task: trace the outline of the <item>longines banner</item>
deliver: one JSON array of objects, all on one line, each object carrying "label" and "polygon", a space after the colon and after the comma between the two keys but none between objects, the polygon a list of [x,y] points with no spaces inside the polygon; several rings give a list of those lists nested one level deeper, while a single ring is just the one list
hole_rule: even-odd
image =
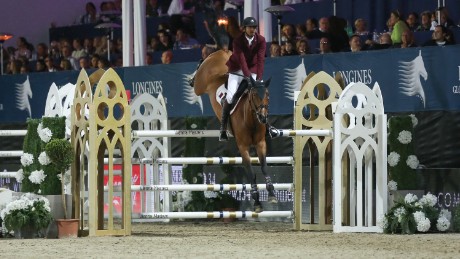
[{"label": "longines banner", "polygon": [[[356,53],[338,53],[334,54],[267,58],[265,68],[264,79],[272,78],[270,86],[270,113],[276,115],[292,114],[293,110],[293,92],[299,89],[302,81],[308,73],[323,70],[332,75],[340,72],[347,83],[360,81],[372,87],[377,83],[381,87],[386,112],[450,111],[460,111],[460,52],[460,45],[446,47],[431,47],[404,49],[396,49]],[[214,116],[207,95],[197,97],[187,82],[196,67],[196,63],[178,63],[169,65],[156,65],[144,67],[134,67],[115,69],[126,86],[124,87],[131,92],[131,97],[147,91],[156,97],[161,92],[167,101],[168,117],[195,116]],[[27,75],[5,75],[0,77],[0,123],[13,122],[23,122],[29,117],[37,118],[43,116],[48,90],[53,82],[60,88],[69,82],[75,84],[79,71],[53,73],[31,73]]]}]

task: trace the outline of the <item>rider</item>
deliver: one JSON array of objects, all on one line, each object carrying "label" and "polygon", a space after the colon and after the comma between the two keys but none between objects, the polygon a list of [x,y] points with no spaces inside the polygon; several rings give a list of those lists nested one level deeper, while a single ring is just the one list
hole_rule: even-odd
[{"label": "rider", "polygon": [[[252,17],[246,17],[242,23],[243,29],[243,33],[238,37],[233,40],[233,52],[227,63],[229,75],[228,78],[228,86],[226,98],[223,98],[222,105],[222,116],[219,141],[228,141],[227,131],[227,124],[230,111],[230,106],[234,95],[237,91],[242,80],[251,76],[256,80],[262,80],[262,76],[264,71],[264,63],[266,47],[266,41],[264,37],[256,32],[257,24],[258,26],[256,19]],[[268,124],[268,132],[272,138],[278,136],[278,130]],[[249,80],[247,84],[251,84]]]}]

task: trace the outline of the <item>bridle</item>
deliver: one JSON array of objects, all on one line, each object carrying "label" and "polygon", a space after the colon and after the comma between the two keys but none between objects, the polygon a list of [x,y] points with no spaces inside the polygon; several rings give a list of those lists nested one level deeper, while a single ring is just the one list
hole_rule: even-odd
[{"label": "bridle", "polygon": [[[252,86],[249,90],[248,88],[249,94],[249,104],[253,113],[255,113],[255,114],[257,118],[260,123],[265,124],[267,120],[267,115],[262,114],[263,109],[266,109],[267,113],[269,108],[268,103],[268,101],[265,105],[263,101],[264,98],[260,98],[257,91],[259,87],[260,88],[264,87],[266,91],[266,88],[263,86]],[[254,99],[256,95],[261,99],[261,104],[257,105],[255,100]],[[266,96],[266,92],[265,93]]]}]

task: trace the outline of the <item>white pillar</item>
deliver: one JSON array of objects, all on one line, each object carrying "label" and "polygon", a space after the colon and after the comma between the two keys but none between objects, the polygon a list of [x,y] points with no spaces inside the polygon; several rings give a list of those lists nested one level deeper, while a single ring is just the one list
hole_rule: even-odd
[{"label": "white pillar", "polygon": [[122,31],[123,53],[123,67],[133,66],[133,9],[132,0],[122,0]]},{"label": "white pillar", "polygon": [[271,42],[272,40],[272,22],[273,16],[271,13],[264,11],[267,8],[271,6],[271,0],[263,0],[259,1],[259,20],[258,18],[260,28],[259,29],[259,33],[264,36],[267,42]]},{"label": "white pillar", "polygon": [[257,1],[255,0],[245,0],[244,3],[244,12],[243,21],[244,19],[245,18],[251,16],[257,19],[258,18],[257,11],[258,11],[257,6]]},{"label": "white pillar", "polygon": [[145,6],[146,8],[145,0],[135,0],[133,8],[134,8],[134,66],[141,66],[145,65],[146,49],[146,23]]}]

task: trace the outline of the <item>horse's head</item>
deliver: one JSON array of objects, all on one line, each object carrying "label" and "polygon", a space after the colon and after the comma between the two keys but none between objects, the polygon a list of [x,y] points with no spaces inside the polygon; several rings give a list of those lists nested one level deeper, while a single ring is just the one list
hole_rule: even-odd
[{"label": "horse's head", "polygon": [[251,83],[251,87],[249,89],[249,97],[251,108],[256,115],[259,122],[265,124],[267,123],[268,117],[269,94],[268,87],[270,83],[271,78],[266,81],[260,80],[255,80],[250,76]]}]

